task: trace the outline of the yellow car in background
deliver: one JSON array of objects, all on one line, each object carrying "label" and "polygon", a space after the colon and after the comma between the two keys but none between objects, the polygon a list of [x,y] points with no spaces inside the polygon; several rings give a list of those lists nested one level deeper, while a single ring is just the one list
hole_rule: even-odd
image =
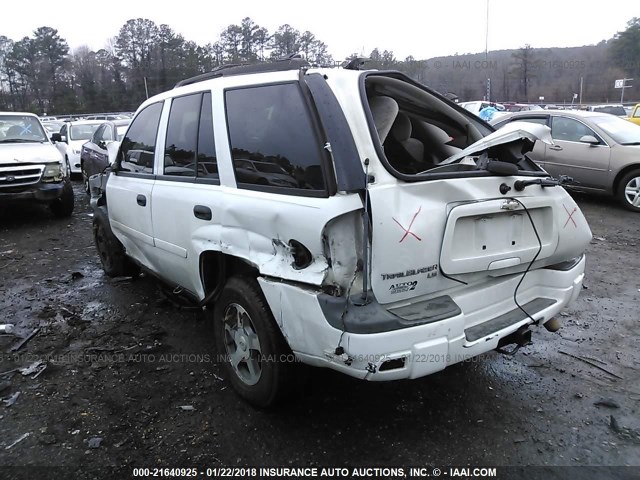
[{"label": "yellow car in background", "polygon": [[637,104],[632,110],[630,114],[629,115],[628,120],[635,124],[640,125],[640,104]]}]

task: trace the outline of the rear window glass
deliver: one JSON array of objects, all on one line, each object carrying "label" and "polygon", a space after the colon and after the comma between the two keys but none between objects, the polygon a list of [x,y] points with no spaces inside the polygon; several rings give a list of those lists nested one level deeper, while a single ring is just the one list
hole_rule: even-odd
[{"label": "rear window glass", "polygon": [[[436,175],[440,178],[492,174],[485,168],[488,163],[480,158],[489,148],[480,140],[493,132],[492,128],[475,115],[459,107],[427,88],[398,73],[367,73],[362,97],[370,109],[370,128],[374,144],[380,158],[391,173],[406,181],[420,181],[429,179]],[[488,153],[492,156],[488,160],[505,161],[514,164],[518,170],[541,172],[540,168],[522,155],[513,156],[506,147],[493,146]],[[476,150],[467,148],[476,145]]]}]

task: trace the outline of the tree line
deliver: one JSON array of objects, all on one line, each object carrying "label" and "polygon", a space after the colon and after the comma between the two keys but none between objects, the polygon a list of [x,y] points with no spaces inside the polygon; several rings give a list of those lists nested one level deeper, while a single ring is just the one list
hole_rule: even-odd
[{"label": "tree line", "polygon": [[[229,25],[220,33],[217,41],[202,46],[187,40],[168,25],[141,18],[128,20],[104,48],[94,52],[84,45],[72,51],[56,29],[46,26],[36,29],[31,36],[15,41],[0,34],[0,110],[21,110],[48,114],[79,113],[134,110],[146,97],[171,88],[180,80],[208,71],[222,64],[267,62],[293,54],[300,54],[314,65],[336,65],[326,44],[309,31],[302,32],[287,23],[272,32],[247,17],[238,24]],[[545,97],[545,103],[567,101],[583,84],[583,102],[613,101],[620,92],[613,89],[614,80],[620,78],[640,78],[640,18],[632,18],[624,31],[593,46],[567,48],[537,49],[527,44],[519,49],[459,55],[420,60],[411,56],[399,61],[390,50],[375,49],[368,54],[367,68],[400,70],[416,80],[443,93],[455,94],[461,101],[486,98],[498,101],[538,101],[539,97]],[[640,98],[633,88],[624,94],[629,98]],[[364,55],[355,52],[345,60]]]}]

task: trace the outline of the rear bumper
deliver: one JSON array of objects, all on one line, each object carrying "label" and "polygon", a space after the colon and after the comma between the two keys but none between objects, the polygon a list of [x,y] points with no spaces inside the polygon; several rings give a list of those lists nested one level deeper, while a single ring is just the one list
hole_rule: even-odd
[{"label": "rear bumper", "polygon": [[[579,295],[584,277],[585,260],[584,256],[573,267],[565,270],[538,269],[527,274],[518,291],[517,302],[527,310],[526,314],[515,304],[513,294],[522,274],[495,279],[491,283],[465,287],[448,295],[459,308],[459,313],[444,319],[399,329],[375,333],[354,333],[334,327],[336,319],[328,319],[320,301],[321,294],[313,290],[260,278],[260,284],[277,322],[294,353],[304,363],[331,368],[358,378],[380,381],[422,377],[443,369],[449,365],[467,360],[496,348],[500,340],[522,327],[534,323],[541,325],[556,315]],[[368,310],[367,316],[388,315],[389,311],[377,305],[378,313]],[[335,353],[339,345],[345,350],[340,356]],[[364,308],[349,304],[348,310]]]},{"label": "rear bumper", "polygon": [[64,186],[64,181],[57,183],[39,183],[19,189],[8,189],[4,190],[0,189],[0,201],[19,200],[32,200],[40,202],[47,202],[52,201],[60,197],[62,194]]}]

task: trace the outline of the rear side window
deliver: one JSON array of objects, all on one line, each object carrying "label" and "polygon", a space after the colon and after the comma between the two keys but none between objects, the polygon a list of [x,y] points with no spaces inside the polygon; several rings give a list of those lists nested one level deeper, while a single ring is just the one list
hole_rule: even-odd
[{"label": "rear side window", "polygon": [[210,93],[205,93],[203,96],[200,114],[200,121],[198,133],[197,168],[197,177],[203,177],[217,179],[219,178],[218,173],[217,161],[213,131],[212,104]]},{"label": "rear side window", "polygon": [[149,174],[153,173],[155,146],[159,122],[162,109],[162,103],[155,103],[143,109],[133,121],[127,133],[122,142],[119,156],[120,164],[118,169],[122,171]]},{"label": "rear side window", "polygon": [[214,141],[211,99],[211,94],[206,92],[175,98],[172,102],[169,118],[165,145],[164,164],[164,175],[218,179],[218,174]]},{"label": "rear side window", "polygon": [[322,170],[323,153],[315,133],[312,120],[299,87],[296,83],[289,83],[230,90],[226,92],[226,108],[230,142],[236,180],[240,188],[271,187],[285,189],[325,191],[326,185]]},{"label": "rear side window", "polygon": [[198,93],[173,99],[169,117],[164,156],[164,175],[188,176],[195,177],[196,173],[196,155],[199,115],[202,95]]},{"label": "rear side window", "polygon": [[[547,125],[548,121],[546,117],[518,117],[520,118],[515,118],[509,121],[521,121],[538,124],[545,125]],[[503,124],[499,126],[503,126],[505,124]]]}]

